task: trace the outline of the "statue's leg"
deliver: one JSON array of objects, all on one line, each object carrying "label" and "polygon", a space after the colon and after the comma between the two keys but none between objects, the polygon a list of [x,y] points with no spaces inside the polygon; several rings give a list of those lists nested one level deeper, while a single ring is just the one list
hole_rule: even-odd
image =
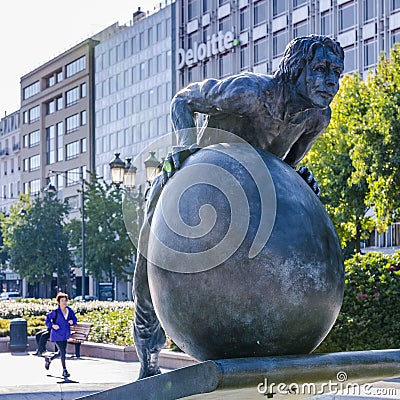
[{"label": "statue's leg", "polygon": [[144,256],[139,254],[134,275],[134,291],[135,301],[134,324],[134,340],[136,349],[141,366],[139,377],[140,379],[161,373],[158,364],[158,355],[166,340],[165,334],[155,313],[150,293],[147,274],[147,261]]},{"label": "statue's leg", "polygon": [[[147,266],[147,260],[140,251],[141,246],[147,245],[146,224],[145,222],[140,234],[138,256],[134,276],[133,294],[135,303],[134,322],[134,340],[136,349],[141,366],[139,379],[149,377],[161,373],[158,364],[158,355],[165,343],[166,339],[165,334],[156,315],[150,293],[148,281]],[[154,210],[161,192],[161,177],[155,179],[148,193],[146,200],[145,220],[150,224]]]}]

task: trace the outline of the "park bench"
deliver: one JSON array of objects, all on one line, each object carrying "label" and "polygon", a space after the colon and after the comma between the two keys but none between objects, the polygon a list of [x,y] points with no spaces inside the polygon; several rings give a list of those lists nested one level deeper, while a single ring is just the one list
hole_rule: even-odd
[{"label": "park bench", "polygon": [[69,343],[81,343],[87,340],[89,334],[92,326],[92,323],[86,322],[78,322],[77,325],[71,326],[71,336],[68,340]]}]

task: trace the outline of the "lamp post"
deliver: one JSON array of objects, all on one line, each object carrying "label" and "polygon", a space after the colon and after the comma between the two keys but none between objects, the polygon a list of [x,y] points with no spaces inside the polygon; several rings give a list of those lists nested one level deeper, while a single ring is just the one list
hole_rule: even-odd
[{"label": "lamp post", "polygon": [[[59,238],[58,225],[56,228],[56,261],[57,281],[57,292],[60,292],[60,275],[59,256]],[[49,183],[45,190],[47,194],[54,195],[56,192],[56,187],[50,183]]]},{"label": "lamp post", "polygon": [[[144,195],[142,192],[142,185],[139,184],[137,194],[133,193],[133,190],[136,186],[136,176],[137,168],[131,163],[132,159],[127,157],[125,163],[120,157],[120,153],[115,153],[114,159],[109,163],[112,182],[119,187],[122,183],[128,192],[130,197],[138,202],[138,224],[139,230],[143,222],[143,215]],[[161,163],[155,156],[155,152],[150,152],[148,157],[145,159],[144,163],[146,175],[146,180],[149,185],[154,178],[157,172],[161,170]]]},{"label": "lamp post", "polygon": [[[50,170],[49,173],[59,174],[74,173],[79,174],[79,178],[81,186],[81,242],[82,246],[81,252],[82,274],[82,286],[81,290],[82,296],[82,300],[86,299],[85,298],[85,281],[86,277],[85,270],[85,201],[84,180],[83,171],[82,168],[79,172],[69,171],[58,171]],[[49,192],[50,185],[56,193],[56,189],[53,185],[49,184],[47,189]],[[65,175],[64,178],[68,181],[69,178]]]}]

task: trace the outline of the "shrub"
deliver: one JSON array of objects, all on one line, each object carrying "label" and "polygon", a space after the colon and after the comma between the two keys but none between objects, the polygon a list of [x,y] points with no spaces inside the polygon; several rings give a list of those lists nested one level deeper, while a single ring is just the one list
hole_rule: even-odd
[{"label": "shrub", "polygon": [[376,349],[395,348],[400,347],[400,321],[399,317],[400,301],[400,253],[398,252],[393,255],[385,255],[381,253],[368,253],[364,255],[356,255],[345,262],[345,289],[343,305],[337,320],[332,330],[316,352],[352,351]]},{"label": "shrub", "polygon": [[[77,302],[71,301],[69,304],[76,314],[79,321],[89,321],[93,323],[93,327],[89,336],[89,340],[99,343],[110,343],[127,346],[133,343],[132,333],[133,315],[133,302],[104,302],[100,301],[86,302]],[[45,328],[45,318],[47,313],[56,308],[57,304],[54,300],[44,299],[17,299],[19,300],[4,301],[0,302],[0,336],[9,336],[10,331],[9,326],[10,320],[16,318],[23,318],[27,320],[27,327],[28,335],[33,335]]]}]

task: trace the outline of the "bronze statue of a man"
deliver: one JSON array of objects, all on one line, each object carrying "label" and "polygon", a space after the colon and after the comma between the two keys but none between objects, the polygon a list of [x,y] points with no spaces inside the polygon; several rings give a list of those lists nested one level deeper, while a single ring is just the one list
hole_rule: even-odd
[{"label": "bronze statue of a man", "polygon": [[[250,144],[268,151],[295,168],[329,124],[331,113],[329,106],[339,87],[339,79],[343,70],[344,52],[338,42],[325,36],[311,35],[292,40],[287,46],[282,60],[274,76],[246,72],[223,79],[207,79],[202,82],[193,83],[178,92],[171,101],[171,118],[177,137],[177,146],[167,159],[164,174],[156,177],[148,193],[146,205],[146,218],[150,224],[162,186],[187,157],[199,148],[215,143],[215,139],[208,136],[208,130],[186,128],[196,128],[196,113],[207,114],[206,124],[209,128],[215,128],[230,132],[239,136]],[[135,313],[134,334],[135,344],[141,364],[141,370],[139,379],[160,373],[158,365],[158,354],[165,341],[165,336],[154,310],[147,279],[147,262],[139,245],[138,258],[134,279]],[[303,167],[298,171],[318,195],[319,189],[314,178],[307,168]]]}]

